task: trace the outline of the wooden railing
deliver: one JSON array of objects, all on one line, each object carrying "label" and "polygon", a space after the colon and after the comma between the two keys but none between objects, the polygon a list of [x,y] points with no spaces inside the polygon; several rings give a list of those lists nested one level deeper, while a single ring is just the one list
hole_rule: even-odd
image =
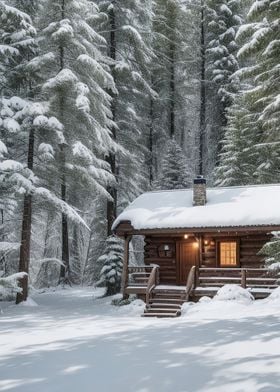
[{"label": "wooden railing", "polygon": [[256,269],[252,268],[199,268],[198,272],[197,281],[197,285],[210,287],[214,285],[220,286],[229,283],[238,284],[244,288],[251,287],[249,288],[261,287],[274,288],[278,286],[277,281],[277,276],[267,269],[263,268]]},{"label": "wooden railing", "polygon": [[127,287],[126,285],[125,292],[128,294],[133,294],[144,295],[146,303],[148,306],[151,296],[151,294],[155,286],[159,284],[159,266],[155,265],[150,265],[148,266],[145,265],[141,266],[128,266],[128,273],[129,277]]},{"label": "wooden railing", "polygon": [[159,281],[159,267],[157,266],[153,266],[151,273],[148,280],[146,291],[146,304],[148,307],[150,300],[152,291],[158,283]]},{"label": "wooden railing", "polygon": [[192,291],[195,287],[196,281],[196,267],[194,266],[193,265],[188,275],[186,286],[185,295],[185,301],[188,301],[189,299],[189,297]]},{"label": "wooden railing", "polygon": [[128,269],[128,273],[130,274],[134,273],[147,272],[151,272],[154,266],[152,265],[145,265],[141,266],[129,266]]}]

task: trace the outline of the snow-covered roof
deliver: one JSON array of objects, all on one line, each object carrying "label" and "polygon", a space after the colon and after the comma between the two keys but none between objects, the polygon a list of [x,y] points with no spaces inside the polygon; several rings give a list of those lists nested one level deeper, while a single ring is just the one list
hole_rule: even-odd
[{"label": "snow-covered roof", "polygon": [[216,188],[207,188],[207,203],[203,206],[193,206],[193,193],[192,189],[185,189],[181,190],[148,192],[143,194],[136,199],[118,216],[113,225],[113,229],[116,229],[119,223],[123,221],[130,221],[135,230],[153,229],[190,228],[228,227],[257,226],[263,225],[267,226],[276,225],[280,225],[280,185],[262,185],[260,186],[248,186]]}]

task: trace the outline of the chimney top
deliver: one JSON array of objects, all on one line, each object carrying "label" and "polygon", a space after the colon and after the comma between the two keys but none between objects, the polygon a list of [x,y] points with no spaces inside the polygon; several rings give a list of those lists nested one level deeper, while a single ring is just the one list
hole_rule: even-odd
[{"label": "chimney top", "polygon": [[206,180],[202,175],[198,175],[193,181],[194,184],[206,184]]}]

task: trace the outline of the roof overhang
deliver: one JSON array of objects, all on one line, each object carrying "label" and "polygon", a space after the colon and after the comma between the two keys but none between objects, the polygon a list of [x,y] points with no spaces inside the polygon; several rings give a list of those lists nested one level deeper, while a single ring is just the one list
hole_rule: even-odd
[{"label": "roof overhang", "polygon": [[262,232],[269,233],[273,231],[280,231],[280,225],[266,225],[244,226],[210,227],[196,227],[174,228],[143,228],[139,230],[136,229],[132,226],[130,221],[121,221],[117,226],[114,231],[115,234],[120,237],[125,237],[135,235],[145,235],[143,236],[152,235],[180,235],[192,233],[195,234],[209,234],[213,233],[217,234],[252,233]]}]

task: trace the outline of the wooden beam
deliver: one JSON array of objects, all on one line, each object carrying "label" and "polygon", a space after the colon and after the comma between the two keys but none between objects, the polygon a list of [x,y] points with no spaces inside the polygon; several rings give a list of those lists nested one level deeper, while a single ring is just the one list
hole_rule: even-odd
[{"label": "wooden beam", "polygon": [[127,294],[125,292],[126,287],[127,287],[128,278],[128,274],[129,256],[129,245],[131,238],[131,236],[127,236],[126,238],[125,236],[124,249],[123,270],[122,272],[121,291],[123,298],[127,298]]},{"label": "wooden beam", "polygon": [[122,221],[117,226],[114,231],[118,236],[125,238],[126,235],[169,235],[180,236],[186,234],[191,234],[196,235],[200,233],[211,236],[212,234],[219,235],[244,235],[252,233],[263,233],[267,234],[272,231],[280,230],[280,225],[267,225],[224,227],[197,227],[165,229],[144,229],[138,230],[134,229],[130,222],[131,221]]}]

